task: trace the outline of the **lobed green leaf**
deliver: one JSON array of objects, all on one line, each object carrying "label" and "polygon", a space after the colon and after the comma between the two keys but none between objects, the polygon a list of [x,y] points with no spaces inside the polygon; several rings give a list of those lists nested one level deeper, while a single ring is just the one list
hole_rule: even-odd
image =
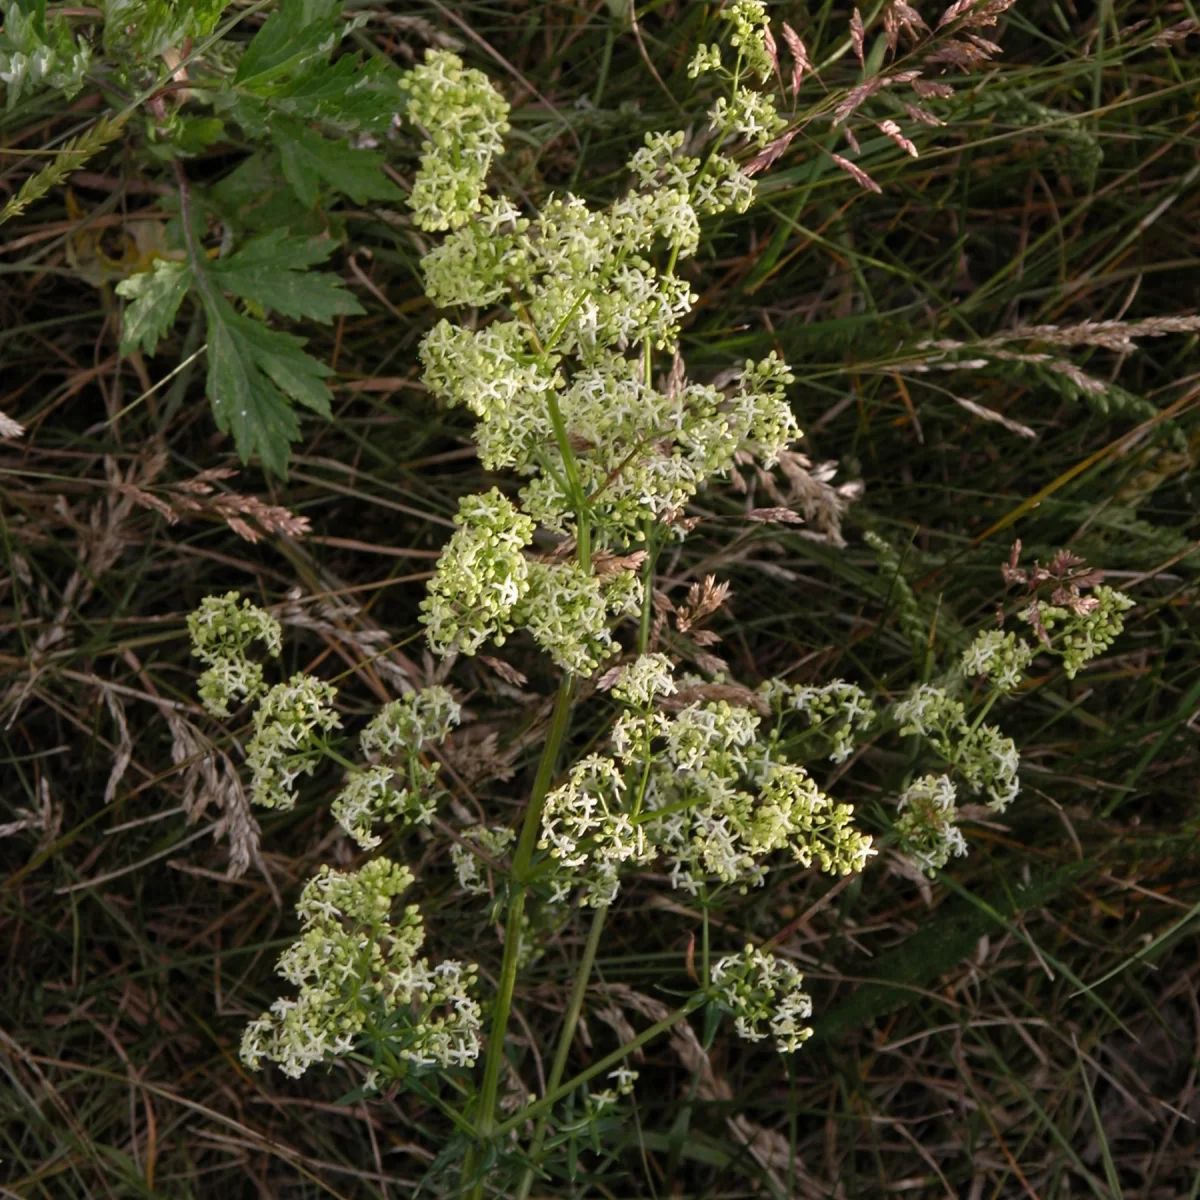
[{"label": "lobed green leaf", "polygon": [[271,122],[274,140],[280,152],[284,176],[302,202],[310,208],[316,204],[320,183],[324,183],[360,204],[376,201],[403,202],[403,193],[382,173],[383,155],[377,152],[353,148],[347,144],[329,139],[298,121],[286,118],[277,118]]},{"label": "lobed green leaf", "polygon": [[299,423],[287,397],[329,418],[331,393],[322,381],[332,370],[304,352],[305,339],[270,328],[248,316],[238,314],[225,299],[210,288],[201,293],[208,324],[208,391],[219,429],[233,433],[239,456],[247,462],[256,452],[270,471],[285,478],[289,443],[299,437]]},{"label": "lobed green leaf", "polygon": [[151,356],[155,353],[158,343],[173,326],[180,304],[194,281],[189,264],[158,259],[151,270],[136,274],[118,283],[115,288],[116,293],[131,301],[124,312],[120,344],[121,354],[127,355],[138,349]]},{"label": "lobed green leaf", "polygon": [[307,267],[327,259],[335,245],[328,239],[308,239],[289,236],[285,230],[277,230],[248,242],[237,252],[212,264],[209,274],[224,290],[288,317],[314,319],[328,324],[336,315],[359,315],[365,311],[352,294],[347,291],[341,278],[331,273],[306,271]]}]

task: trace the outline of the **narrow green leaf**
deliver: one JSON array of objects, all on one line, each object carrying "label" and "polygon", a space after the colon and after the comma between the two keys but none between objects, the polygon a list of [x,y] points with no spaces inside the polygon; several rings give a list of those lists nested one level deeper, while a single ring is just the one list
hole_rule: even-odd
[{"label": "narrow green leaf", "polygon": [[911,937],[880,958],[869,982],[861,984],[847,1000],[813,1021],[814,1039],[837,1037],[903,1007],[970,956],[981,937],[1003,926],[1003,919],[1043,906],[1096,871],[1095,863],[1083,861],[1034,874],[1028,886],[991,898],[986,910],[971,904],[948,905]]},{"label": "narrow green leaf", "polygon": [[1124,1193],[1112,1154],[1105,1122],[1100,1113],[1087,1072],[1087,1066],[1079,1046],[1077,1037],[1072,1033],[1072,1044],[1075,1051],[1080,1075],[1101,1152],[1103,1166],[1110,1196],[1114,1200],[1118,1200]]}]

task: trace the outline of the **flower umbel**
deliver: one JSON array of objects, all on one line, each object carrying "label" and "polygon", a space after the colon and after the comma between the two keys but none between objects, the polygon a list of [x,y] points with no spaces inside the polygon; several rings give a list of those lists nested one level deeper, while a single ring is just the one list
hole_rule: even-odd
[{"label": "flower umbel", "polygon": [[650,706],[657,697],[672,695],[677,691],[670,660],[662,653],[648,653],[639,656],[635,661],[622,668],[612,690],[613,697],[629,705],[640,708]]},{"label": "flower umbel", "polygon": [[955,787],[947,775],[925,775],[918,779],[903,792],[899,800],[900,817],[895,824],[902,848],[932,877],[936,871],[945,866],[951,856],[961,856],[967,853],[966,841],[956,824]]},{"label": "flower umbel", "polygon": [[723,957],[712,968],[712,982],[718,1003],[735,1017],[735,1025],[738,1035],[747,1041],[758,1041],[772,1035],[779,1053],[793,1052],[812,1035],[812,1029],[803,1024],[812,1014],[811,997],[802,990],[803,975],[791,962],[747,944],[741,954]]},{"label": "flower umbel", "polygon": [[781,707],[785,705],[805,715],[813,727],[827,736],[830,742],[830,759],[836,763],[844,762],[854,750],[857,734],[869,728],[875,717],[875,709],[863,690],[856,685],[843,680],[835,680],[828,684],[817,687],[796,687],[776,686],[770,689],[770,697],[773,703]]},{"label": "flower umbel", "polygon": [[1025,670],[1034,657],[1034,647],[1012,633],[1003,633],[998,630],[985,630],[978,635],[963,653],[961,662],[964,672],[971,675],[985,675],[1000,692],[1011,692],[1020,685]]},{"label": "flower umbel", "polygon": [[955,766],[964,781],[975,792],[986,792],[988,806],[1002,812],[1019,793],[1020,785],[1017,774],[1020,758],[1013,740],[1002,733],[996,726],[979,722],[968,725],[964,703],[949,696],[945,690],[935,685],[923,684],[913,689],[906,698],[894,704],[893,715],[900,725],[901,736],[916,734],[924,738],[943,760]]},{"label": "flower umbel", "polygon": [[500,645],[513,628],[512,611],[529,590],[528,565],[522,552],[532,539],[534,521],[520,512],[495,487],[487,493],[463,497],[455,521],[458,528],[443,551],[421,607],[430,647],[441,655],[456,651],[472,655],[488,638]]},{"label": "flower umbel", "polygon": [[394,899],[409,887],[414,878],[407,868],[380,856],[352,874],[323,867],[305,887],[297,907],[303,929],[300,938],[280,957],[277,972],[300,990],[294,999],[283,997],[244,1030],[240,1058],[252,1069],[258,1069],[265,1057],[278,1063],[286,1075],[298,1077],[317,1061],[350,1053],[360,1036],[386,1037],[398,1057],[416,1069],[472,1066],[479,1053],[480,1007],[471,996],[477,968],[449,960],[435,967],[416,957],[426,937],[419,909],[410,904],[396,921],[391,916]]},{"label": "flower umbel", "polygon": [[262,665],[247,659],[247,650],[256,642],[261,642],[270,656],[278,657],[281,647],[281,627],[278,621],[246,599],[242,600],[237,592],[231,591],[221,596],[207,596],[188,618],[188,628],[192,643],[192,653],[208,666],[199,681],[199,694],[206,709],[215,716],[228,717],[230,701],[255,700],[265,692]]},{"label": "flower umbel", "polygon": [[[488,894],[488,885],[480,858],[471,853],[469,849],[458,843],[453,843],[450,848],[450,856],[455,868],[459,886],[469,894],[480,895]],[[516,831],[508,827],[476,825],[462,831],[463,840],[476,842],[484,852],[493,858],[501,858],[516,837]]]},{"label": "flower umbel", "polygon": [[434,789],[439,764],[421,759],[422,746],[442,741],[461,718],[461,708],[445,687],[435,686],[414,692],[383,707],[359,735],[362,753],[402,762],[405,786],[395,786],[392,781],[403,776],[401,770],[383,762],[362,770],[354,770],[333,803],[332,812],[339,824],[364,850],[379,846],[382,839],[371,830],[378,821],[428,825],[433,819],[439,795]]},{"label": "flower umbel", "polygon": [[1045,633],[1049,642],[1047,649],[1061,658],[1066,676],[1073,679],[1083,665],[1108,650],[1124,630],[1124,614],[1135,605],[1127,595],[1102,584],[1086,599],[1087,603],[1069,607],[1036,601],[1021,614],[1022,618]]},{"label": "flower umbel", "polygon": [[503,151],[503,134],[508,131],[509,105],[482,72],[465,67],[457,56],[447,51],[428,49],[424,63],[406,74],[399,84],[408,97],[407,117],[428,136],[409,203],[421,228],[429,230],[455,229],[466,223],[480,208],[480,200],[493,157]]},{"label": "flower umbel", "polygon": [[254,714],[255,734],[247,746],[247,762],[252,769],[251,799],[266,808],[291,809],[295,803],[294,785],[300,774],[311,775],[325,755],[324,736],[341,726],[340,718],[331,706],[337,692],[333,686],[310,675],[300,673],[270,689]]}]

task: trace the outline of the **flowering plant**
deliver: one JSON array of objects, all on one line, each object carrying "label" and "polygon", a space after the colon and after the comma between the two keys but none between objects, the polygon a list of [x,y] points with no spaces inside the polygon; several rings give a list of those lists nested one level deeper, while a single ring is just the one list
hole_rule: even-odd
[{"label": "flowering plant", "polygon": [[[879,850],[849,807],[824,792],[805,766],[821,756],[845,764],[867,741],[897,729],[948,768],[905,783],[891,840],[922,870],[935,872],[967,848],[954,803],[961,785],[1001,812],[1019,792],[1015,743],[983,720],[998,696],[1015,690],[1039,649],[1050,649],[1073,671],[1120,632],[1120,593],[1081,594],[1096,581],[1073,575],[1045,603],[1035,594],[1020,615],[1040,636],[1039,646],[993,630],[975,639],[950,677],[922,683],[885,710],[855,683],[739,685],[713,656],[690,655],[698,673],[680,664],[680,646],[713,644],[702,627],[728,594],[711,578],[678,608],[655,587],[660,553],[689,534],[685,507],[705,484],[753,461],[763,473],[791,460],[800,434],[786,391],[794,376],[774,352],[709,383],[690,379],[679,351],[680,327],[697,301],[680,266],[697,251],[702,219],[749,206],[756,184],[741,160],[751,150],[755,171],[788,127],[771,93],[757,89],[779,66],[763,5],[741,0],[725,9],[730,47],[701,45],[689,72],[723,81],[704,138],[652,132],[627,162],[630,189],[603,210],[567,193],[530,212],[488,184],[508,126],[508,106],[486,77],[447,51],[433,50],[403,79],[407,118],[424,140],[409,203],[419,229],[446,235],[421,261],[428,298],[465,316],[438,320],[419,346],[425,384],[438,400],[472,412],[481,463],[520,478],[514,496],[497,487],[464,497],[420,609],[428,648],[447,663],[528,636],[562,674],[520,826],[459,821],[451,854],[458,888],[504,922],[503,956],[484,1000],[475,964],[417,959],[426,931],[416,904],[393,918],[394,899],[415,883],[410,869],[382,856],[349,873],[323,869],[300,897],[301,938],[280,957],[278,972],[297,989],[246,1029],[242,1058],[253,1068],[273,1059],[291,1076],[330,1056],[361,1061],[367,1090],[409,1084],[438,1071],[459,1100],[438,1103],[465,1143],[461,1182],[480,1193],[488,1177],[526,1197],[549,1132],[583,1093],[589,1121],[617,1107],[636,1083],[629,1056],[700,1009],[732,1015],[737,1035],[790,1054],[808,1038],[812,1003],[797,967],[780,953],[754,945],[712,961],[707,913],[714,896],[757,888],[788,861],[840,877],[861,871]],[[332,814],[357,847],[371,851],[402,829],[440,823],[439,765],[430,758],[463,718],[458,700],[440,684],[415,689],[381,709],[360,734],[361,763],[342,757],[331,740],[341,723],[333,686],[304,673],[269,689],[245,652],[256,641],[278,654],[280,632],[270,616],[229,596],[209,599],[193,620],[194,647],[207,666],[201,694],[214,715],[228,716],[231,703],[258,702],[248,754],[256,802],[290,808],[300,779],[331,760],[347,772]],[[696,989],[672,1011],[569,1079],[566,1070],[607,915],[631,879],[655,869],[706,914]],[[542,1094],[524,1103],[500,1090],[511,1073],[508,1034],[518,976],[534,952],[530,910],[561,911],[575,903],[593,915]],[[566,764],[573,711],[585,688],[610,695],[616,710],[603,737]],[[959,693],[976,674],[992,687],[971,720]],[[524,1152],[506,1136],[524,1128],[532,1140]],[[886,544],[874,539],[883,568],[890,568]],[[586,1091],[601,1073],[613,1086]]]}]

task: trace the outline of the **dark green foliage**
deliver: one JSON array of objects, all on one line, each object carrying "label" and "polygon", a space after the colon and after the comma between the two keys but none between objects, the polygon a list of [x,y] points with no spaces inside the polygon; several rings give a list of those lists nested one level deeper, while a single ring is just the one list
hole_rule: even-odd
[{"label": "dark green foliage", "polygon": [[[331,393],[323,381],[332,371],[304,352],[305,338],[271,328],[262,321],[266,312],[329,323],[336,316],[363,313],[360,304],[343,286],[340,277],[306,269],[327,259],[334,245],[328,240],[294,238],[280,230],[246,241],[239,251],[201,267],[199,282],[192,267],[181,263],[159,261],[152,270],[118,284],[118,292],[132,301],[125,315],[122,346],[126,353],[138,347],[151,355],[173,324],[181,303],[190,290],[197,291],[206,318],[208,346],[208,390],[219,429],[232,432],[243,462],[257,454],[275,474],[286,476],[287,446],[299,436],[299,424],[290,406],[292,401],[328,418]],[[241,299],[249,311],[239,313],[221,293],[227,292]]]},{"label": "dark green foliage", "polygon": [[212,32],[226,6],[226,0],[106,0],[103,7],[103,47],[105,55],[120,62],[136,65],[161,54],[165,50],[177,48],[190,39],[204,38]]},{"label": "dark green foliage", "polygon": [[[243,462],[256,455],[276,475],[285,475],[289,446],[301,433],[293,403],[329,416],[328,369],[303,353],[305,339],[263,323],[268,312],[290,320],[328,321],[363,311],[333,275],[308,270],[332,255],[344,226],[314,210],[335,208],[340,196],[357,205],[403,205],[403,194],[385,172],[384,152],[349,146],[347,136],[387,131],[401,100],[396,71],[380,57],[340,51],[341,40],[362,21],[344,19],[339,0],[284,0],[247,42],[233,20],[229,41],[211,39],[226,8],[219,0],[109,1],[100,28],[106,68],[123,88],[139,91],[149,110],[144,140],[128,139],[125,151],[159,173],[199,215],[190,237],[179,239],[184,262],[161,262],[119,284],[119,293],[130,300],[121,348],[152,353],[169,333],[184,297],[191,292],[208,321],[209,395],[219,429],[232,432]],[[44,5],[27,12],[14,6],[8,32],[17,55],[54,44],[52,64],[31,82],[72,95],[82,84],[82,69],[69,64],[81,54],[65,21],[46,23]],[[125,108],[101,119],[94,132],[61,152],[53,169],[28,184],[5,212],[12,216],[76,169],[108,140],[129,113]],[[184,160],[233,154],[235,164],[209,183],[190,179]],[[188,69],[191,92],[158,91],[172,79],[169,64],[189,50],[195,60]],[[220,249],[207,244],[204,217],[222,218],[227,233]],[[244,243],[242,233],[256,228],[267,236]],[[20,99],[21,86],[9,86],[9,105]],[[241,306],[234,309],[221,294],[236,296]],[[288,205],[285,183],[297,203]]]},{"label": "dark green foliage", "polygon": [[369,150],[354,149],[319,134],[300,122],[277,117],[270,126],[274,142],[279,150],[283,175],[305,207],[315,206],[321,185],[341,192],[359,204],[375,201],[401,202],[402,194],[382,172],[383,155]]}]

